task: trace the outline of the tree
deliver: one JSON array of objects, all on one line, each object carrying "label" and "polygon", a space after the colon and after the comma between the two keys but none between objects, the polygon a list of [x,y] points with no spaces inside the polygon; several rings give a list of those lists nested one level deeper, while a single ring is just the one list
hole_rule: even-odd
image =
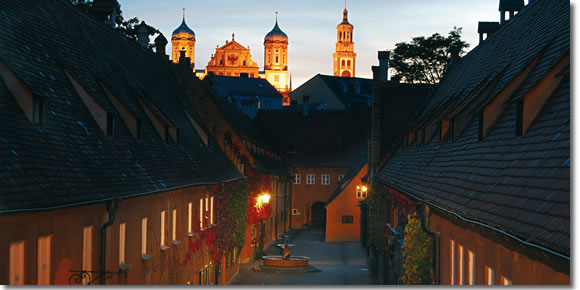
[{"label": "tree", "polygon": [[[117,14],[115,20],[116,25],[115,30],[126,37],[135,41],[137,41],[138,35],[138,30],[140,22],[138,18],[134,17],[127,20],[124,19],[121,8],[120,4],[116,0],[117,10]],[[92,7],[93,1],[89,0],[71,0],[72,4],[81,11],[89,15]],[[150,36],[160,33],[159,30],[152,26],[146,24],[149,31]],[[150,50],[154,45],[150,42],[149,46]]]},{"label": "tree", "polygon": [[390,65],[397,73],[403,82],[414,83],[428,83],[432,84],[437,83],[441,80],[449,68],[452,61],[452,55],[454,51],[458,57],[465,54],[465,49],[469,47],[469,44],[461,39],[462,28],[455,27],[448,34],[447,38],[437,33],[434,34],[429,37],[414,37],[410,43],[402,42],[395,44],[395,49],[391,52]]},{"label": "tree", "polygon": [[431,237],[422,229],[420,220],[418,217],[416,211],[412,214],[408,215],[408,222],[405,228],[405,235],[403,243],[403,256],[405,259],[403,265],[405,269],[405,273],[402,279],[407,285],[427,285],[431,284],[432,278],[431,264],[432,260],[432,256]]}]

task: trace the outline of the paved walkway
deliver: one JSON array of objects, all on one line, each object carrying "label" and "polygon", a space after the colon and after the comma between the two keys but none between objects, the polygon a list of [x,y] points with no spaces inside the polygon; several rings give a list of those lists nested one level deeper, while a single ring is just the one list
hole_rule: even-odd
[{"label": "paved walkway", "polygon": [[[322,270],[320,272],[288,274],[269,273],[260,271],[253,271],[253,267],[259,265],[262,261],[256,261],[252,264],[246,264],[240,265],[240,272],[231,280],[230,285],[373,285],[377,284],[376,280],[371,277],[368,270],[365,250],[361,247],[360,243],[328,243],[324,242],[324,232],[320,229],[306,229],[293,233],[289,240],[297,246],[292,251],[292,255],[301,256],[307,256],[311,258],[309,264],[316,266]],[[269,255],[281,255],[281,251],[277,246],[273,246],[265,252]]]}]

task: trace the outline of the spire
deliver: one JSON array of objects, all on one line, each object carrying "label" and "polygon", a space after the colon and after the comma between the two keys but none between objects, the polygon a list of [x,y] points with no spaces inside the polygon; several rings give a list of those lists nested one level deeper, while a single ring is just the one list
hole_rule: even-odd
[{"label": "spire", "polygon": [[276,17],[275,15],[276,19],[276,23],[277,25],[277,21],[278,11],[275,12]]},{"label": "spire", "polygon": [[185,8],[183,8],[183,17],[182,22],[185,23]]},{"label": "spire", "polygon": [[348,21],[348,13],[346,5],[346,0],[345,1],[345,7],[343,11],[343,23],[347,23]]},{"label": "spire", "polygon": [[234,41],[235,35],[236,34],[232,33],[232,41]]}]

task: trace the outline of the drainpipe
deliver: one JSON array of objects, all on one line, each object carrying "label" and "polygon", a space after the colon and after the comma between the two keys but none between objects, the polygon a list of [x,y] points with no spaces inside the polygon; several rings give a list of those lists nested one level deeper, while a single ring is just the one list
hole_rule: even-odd
[{"label": "drainpipe", "polygon": [[422,204],[423,209],[420,215],[421,222],[423,230],[431,237],[434,256],[432,260],[432,266],[435,272],[434,275],[434,281],[435,285],[439,285],[440,279],[440,269],[439,265],[440,259],[439,260],[440,255],[439,250],[439,238],[438,234],[433,231],[429,222],[430,212],[430,208],[427,204],[428,201],[423,201]]},{"label": "drainpipe", "polygon": [[101,230],[101,248],[100,267],[101,265],[100,274],[100,285],[105,285],[106,277],[105,273],[106,271],[106,244],[107,236],[106,238],[107,228],[113,224],[116,211],[118,207],[118,201],[116,200],[106,202],[106,207],[109,215],[109,219],[106,223],[102,225]]}]

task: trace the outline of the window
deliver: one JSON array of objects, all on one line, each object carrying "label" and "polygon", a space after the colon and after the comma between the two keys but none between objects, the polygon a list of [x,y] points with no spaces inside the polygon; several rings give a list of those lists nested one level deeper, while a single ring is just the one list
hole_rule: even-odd
[{"label": "window", "polygon": [[[92,271],[92,250],[93,230],[93,225],[86,227],[83,228],[83,251],[82,270],[87,271]],[[83,284],[87,285],[89,281],[88,278],[83,278]]]},{"label": "window", "polygon": [[296,184],[300,184],[301,182],[301,175],[299,174],[294,174],[294,182],[292,183]]},{"label": "window", "polygon": [[361,199],[366,198],[367,196],[367,187],[364,185],[357,185],[356,190],[356,198]]},{"label": "window", "polygon": [[142,238],[142,242],[141,246],[142,250],[142,258],[145,259],[150,258],[150,255],[147,254],[147,236],[148,218],[146,217],[144,218],[142,218],[142,232],[141,230]]},{"label": "window", "polygon": [[343,180],[345,176],[346,175],[338,175],[338,180],[339,182]]},{"label": "window", "polygon": [[512,284],[511,280],[506,277],[503,275],[501,275],[501,281],[502,285],[510,285]]},{"label": "window", "polygon": [[279,56],[276,56],[275,59],[275,63],[278,64],[279,62]]},{"label": "window", "polygon": [[322,184],[325,185],[329,185],[330,183],[330,175],[324,174],[322,176]]},{"label": "window", "polygon": [[204,199],[202,198],[199,203],[199,223],[200,229],[203,229],[204,226],[203,225],[204,210],[203,209]]},{"label": "window", "polygon": [[450,263],[451,267],[450,274],[451,274],[450,285],[454,285],[455,283],[455,242],[454,240],[450,240]]},{"label": "window", "polygon": [[280,78],[280,76],[279,75],[275,75],[274,77],[274,81],[277,82],[279,82]]},{"label": "window", "polygon": [[172,239],[174,242],[177,241],[177,209],[173,209],[172,214]]},{"label": "window", "polygon": [[475,257],[474,253],[470,250],[468,250],[468,274],[468,285],[474,285],[475,281],[475,260],[474,262]]},{"label": "window", "polygon": [[37,264],[38,262],[37,275],[37,285],[50,285],[50,271],[51,249],[51,242],[52,236],[51,235],[38,238],[38,257]]},{"label": "window", "polygon": [[351,60],[348,60],[347,63],[347,68],[351,68]]},{"label": "window", "polygon": [[360,84],[356,83],[355,86],[355,92],[356,94],[360,94]]},{"label": "window", "polygon": [[166,210],[162,210],[161,213],[160,232],[160,244],[161,250],[164,250],[168,248],[165,244],[166,234],[165,236],[167,217],[167,212]]},{"label": "window", "polygon": [[213,195],[210,199],[210,214],[209,216],[210,220],[210,224],[213,225],[214,223],[214,198]]},{"label": "window", "polygon": [[188,205],[188,232],[190,236],[193,231],[192,228],[192,205],[193,207],[192,202],[189,202]]},{"label": "window", "polygon": [[487,265],[486,266],[486,285],[494,285],[494,272],[493,268],[492,268]]},{"label": "window", "polygon": [[342,216],[342,224],[352,224],[353,222],[353,216]]},{"label": "window", "polygon": [[313,174],[308,174],[307,177],[307,184],[312,185],[310,184],[315,184],[315,175]]},{"label": "window", "polygon": [[25,241],[17,241],[19,242],[14,242],[10,244],[9,277],[9,285],[24,285],[24,247]]},{"label": "window", "polygon": [[345,60],[342,60],[341,63],[341,67],[343,67],[344,69],[345,65]]},{"label": "window", "polygon": [[126,235],[126,223],[121,223],[119,226],[119,263],[120,265],[125,264],[125,255]]},{"label": "window", "polygon": [[462,245],[460,244],[458,244],[459,260],[459,283],[457,284],[461,285],[464,285],[464,249]]},{"label": "window", "polygon": [[341,85],[341,89],[342,93],[347,93],[348,91],[348,84],[344,83]]},{"label": "window", "polygon": [[288,146],[288,153],[296,153],[296,147],[295,145],[292,145]]},{"label": "window", "polygon": [[300,215],[300,211],[299,213],[298,209],[292,209],[292,215]]}]

